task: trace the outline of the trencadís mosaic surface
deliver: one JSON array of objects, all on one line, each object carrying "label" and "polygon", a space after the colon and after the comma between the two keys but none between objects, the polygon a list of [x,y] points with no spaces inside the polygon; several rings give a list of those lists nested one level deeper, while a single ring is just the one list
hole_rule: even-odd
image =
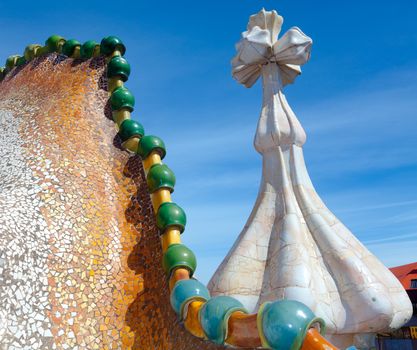
[{"label": "trencad\u00eds mosaic surface", "polygon": [[183,329],[169,303],[168,283],[160,262],[162,257],[161,246],[140,157],[132,156],[122,149],[108,103],[107,80],[105,73],[106,60],[102,57],[82,61],[53,53],[35,59],[11,71],[0,85],[0,151],[3,165],[0,169],[0,228],[0,349],[216,349],[214,345],[201,341]]}]

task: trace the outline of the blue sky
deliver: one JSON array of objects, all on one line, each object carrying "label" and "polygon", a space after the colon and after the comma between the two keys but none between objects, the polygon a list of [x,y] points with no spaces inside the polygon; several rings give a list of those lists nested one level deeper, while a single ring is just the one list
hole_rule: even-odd
[{"label": "blue sky", "polygon": [[126,57],[132,65],[132,73],[127,85],[135,93],[137,104],[134,117],[143,123],[148,134],[156,134],[165,140],[168,150],[166,162],[176,174],[178,180],[173,199],[186,210],[189,222],[182,240],[196,252],[199,263],[197,274],[205,283],[227,252],[246,221],[255,200],[261,174],[261,161],[252,144],[261,103],[261,89],[259,83],[248,90],[231,79],[230,61],[234,54],[234,45],[245,28],[249,16],[262,8],[275,9],[284,17],[283,32],[292,26],[298,26],[314,40],[311,60],[303,67],[303,74],[285,92],[288,100],[307,132],[308,140],[304,147],[307,167],[318,192],[330,208],[353,232],[358,238],[389,267],[417,260],[417,31],[415,23],[417,16],[417,2],[411,0],[398,2],[389,1],[260,1],[236,0],[203,2],[202,1],[124,1],[120,7],[114,2],[97,1],[69,2],[1,2],[0,19],[2,24],[0,53],[4,60],[11,54],[21,53],[27,44],[44,41],[49,35],[54,33],[83,41],[117,34],[127,45]]}]

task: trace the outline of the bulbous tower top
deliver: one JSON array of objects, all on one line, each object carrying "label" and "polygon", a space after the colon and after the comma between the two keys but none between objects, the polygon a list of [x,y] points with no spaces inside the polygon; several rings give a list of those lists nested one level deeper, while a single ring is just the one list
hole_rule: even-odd
[{"label": "bulbous tower top", "polygon": [[242,32],[242,37],[236,46],[237,53],[232,62],[232,74],[235,79],[246,87],[251,87],[262,75],[263,95],[263,104],[254,143],[257,151],[263,154],[281,145],[295,144],[300,146],[305,143],[306,135],[301,125],[292,111],[287,102],[282,90],[285,85],[292,83],[301,72],[300,66],[309,60],[312,44],[312,40],[296,27],[291,28],[282,37],[278,39],[283,21],[282,17],[278,15],[276,11],[266,11],[262,9],[259,13],[250,17],[246,32]]}]

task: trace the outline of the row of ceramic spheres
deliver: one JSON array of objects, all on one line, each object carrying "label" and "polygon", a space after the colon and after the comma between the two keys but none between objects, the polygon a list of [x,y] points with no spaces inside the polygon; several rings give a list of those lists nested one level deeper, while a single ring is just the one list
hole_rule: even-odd
[{"label": "row of ceramic spheres", "polygon": [[[60,53],[69,57],[86,59],[103,55],[108,56],[107,73],[109,80],[110,103],[113,113],[113,118],[119,128],[119,136],[125,148],[140,155],[144,163],[156,153],[161,161],[167,153],[162,140],[156,136],[144,135],[144,129],[140,123],[130,119],[130,113],[134,110],[135,98],[123,84],[128,79],[130,72],[130,65],[123,57],[126,50],[121,40],[113,36],[105,37],[100,44],[93,41],[88,41],[82,45],[76,40],[66,40],[56,34],[46,40],[45,46],[34,44],[27,47],[23,56],[13,55],[6,60],[6,67],[0,68],[0,76],[2,80],[9,71],[37,57],[54,52]],[[173,243],[168,239],[168,245],[164,248],[163,267],[168,276],[172,277],[175,272],[182,269],[188,271],[187,275],[178,280],[174,279],[170,299],[171,305],[182,321],[186,319],[189,306],[194,301],[205,302],[198,312],[198,323],[190,321],[187,328],[192,334],[209,339],[218,344],[224,344],[227,336],[228,320],[231,314],[237,311],[247,313],[242,304],[234,298],[226,296],[211,297],[206,287],[192,277],[197,265],[195,256],[191,250],[179,242]],[[265,303],[258,312],[257,319],[259,333],[263,346],[273,349],[299,349],[307,331],[312,322],[317,320],[312,312],[301,303],[285,300],[272,303]],[[163,201],[154,208],[156,213],[156,222],[162,237],[175,230],[184,231],[186,223],[186,215],[178,205],[169,201]],[[175,184],[175,175],[165,164],[154,162],[147,172],[147,185],[152,194],[161,191],[173,192]]]},{"label": "row of ceramic spheres", "polygon": [[113,39],[110,37],[103,39],[102,46],[94,41],[90,40],[81,45],[78,41],[73,39],[67,40],[57,35],[53,35],[47,39],[44,46],[37,44],[33,44],[29,45],[25,48],[23,56],[17,55],[9,56],[6,60],[5,66],[0,68],[0,79],[3,79],[7,74],[7,73],[15,67],[21,66],[37,57],[54,52],[61,53],[69,57],[81,58],[86,59],[104,54],[107,55],[108,51],[105,50],[111,47],[107,44]]},{"label": "row of ceramic spheres", "polygon": [[[232,313],[239,311],[247,314],[247,311],[239,301],[234,298],[227,296],[210,297],[208,289],[201,283],[192,277],[197,265],[194,253],[185,245],[178,243],[168,243],[168,247],[163,247],[164,252],[162,265],[169,278],[174,277],[170,298],[171,305],[182,322],[187,316],[189,307],[192,302],[197,301],[204,303],[198,312],[198,322],[185,322],[186,327],[192,334],[209,339],[217,344],[224,344],[227,336],[228,320]],[[134,109],[134,97],[121,83],[117,84],[113,82],[109,89],[111,93],[110,102],[115,121],[119,126],[119,135],[126,148],[140,155],[145,165],[153,154],[158,154],[159,158],[147,171],[147,184],[151,194],[161,191],[173,192],[175,184],[175,174],[165,165],[160,162],[166,156],[166,151],[163,141],[155,136],[144,136],[144,129],[140,124],[126,117]],[[258,327],[263,346],[273,349],[299,349],[309,328],[313,322],[320,322],[324,332],[324,322],[316,317],[305,305],[294,301],[282,300],[272,303],[265,303],[258,313]],[[176,204],[169,201],[163,201],[154,207],[156,214],[156,223],[162,236],[170,234],[170,229],[178,230],[183,233],[186,223],[186,216],[183,210]],[[110,81],[117,79],[123,82],[127,81],[130,72],[130,68],[126,60],[116,54],[108,63],[107,75]],[[173,274],[180,269],[188,270],[188,276],[182,276],[177,280]],[[128,142],[132,139],[138,139],[137,147],[130,148]],[[118,51],[116,46],[113,50]]]},{"label": "row of ceramic spheres", "polygon": [[[206,302],[199,312],[199,322],[204,332],[204,336],[218,344],[223,344],[226,337],[228,316],[235,311],[246,311],[241,303],[233,298],[225,296],[215,298],[211,298],[208,290],[202,283],[192,278],[197,265],[196,258],[193,252],[183,244],[169,242],[164,251],[162,265],[168,277],[172,276],[177,269],[185,269],[189,272],[187,278],[175,281],[171,293],[170,299],[172,307],[182,320],[184,320],[188,304],[193,301],[202,301]],[[130,91],[121,84],[115,84],[116,88],[111,91],[110,102],[115,121],[119,126],[119,133],[122,143],[125,147],[141,156],[145,163],[155,153],[159,155],[159,159],[163,160],[166,154],[166,149],[162,140],[156,136],[144,135],[144,130],[141,124],[127,117],[126,110],[129,114],[133,111],[135,100]],[[154,208],[156,213],[156,223],[162,236],[170,234],[170,230],[178,230],[181,234],[185,231],[186,217],[184,210],[175,203],[168,201],[164,201]],[[166,191],[173,192],[176,180],[173,172],[166,164],[156,163],[151,165],[147,173],[147,183],[150,194],[160,191]],[[119,79],[123,82],[127,82],[130,72],[130,67],[126,60],[120,56],[116,55],[108,62],[107,75],[110,80]],[[130,148],[128,141],[138,137],[137,149]],[[120,51],[115,45],[114,50],[121,54],[125,51]]]}]

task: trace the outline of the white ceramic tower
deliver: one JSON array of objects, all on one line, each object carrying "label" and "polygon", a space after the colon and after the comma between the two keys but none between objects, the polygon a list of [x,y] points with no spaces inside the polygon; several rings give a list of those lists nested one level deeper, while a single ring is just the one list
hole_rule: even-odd
[{"label": "white ceramic tower", "polygon": [[231,295],[239,299],[250,309],[255,311],[263,302],[278,299],[291,299],[303,302],[326,321],[330,338],[336,345],[345,346],[354,343],[360,348],[369,348],[374,333],[399,327],[411,317],[412,311],[411,303],[401,284],[383,264],[359,242],[325,205],[316,192],[308,174],[304,161],[302,147],[306,140],[306,134],[284,96],[283,88],[294,80],[301,71],[300,66],[308,61],[313,41],[295,26],[278,39],[283,19],[274,11],[262,11],[250,17],[247,30],[237,45],[237,54],[232,62],[234,79],[249,88],[262,76],[263,102],[254,142],[255,148],[263,156],[263,174],[258,196],[251,214],[242,232],[208,284],[213,295]]}]

